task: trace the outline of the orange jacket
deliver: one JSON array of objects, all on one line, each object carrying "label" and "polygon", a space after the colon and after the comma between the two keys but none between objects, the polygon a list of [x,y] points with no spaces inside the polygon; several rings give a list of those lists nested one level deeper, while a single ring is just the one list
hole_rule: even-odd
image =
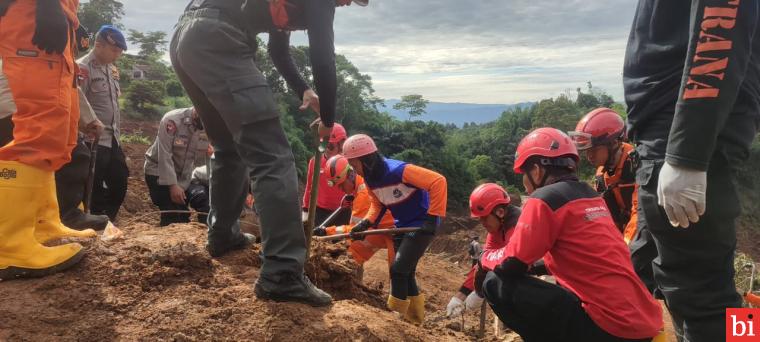
[{"label": "orange jacket", "polygon": [[596,184],[597,191],[600,191],[609,209],[618,228],[623,234],[626,243],[630,243],[636,233],[637,209],[637,198],[638,186],[635,182],[635,173],[632,167],[631,153],[634,152],[633,146],[627,143],[623,143],[621,147],[622,151],[622,155],[613,172],[607,172],[604,166],[598,168],[596,174],[598,183],[600,181],[604,184]]},{"label": "orange jacket", "polygon": [[[360,241],[351,241],[349,248],[349,252],[357,263],[362,264],[371,258],[379,249],[386,248],[388,251],[388,264],[392,264],[395,254],[391,236],[382,235],[366,236],[365,239]],[[332,235],[345,233],[349,233],[355,224],[362,220],[369,210],[371,202],[369,191],[366,186],[362,177],[357,175],[356,178],[356,184],[355,197],[352,203],[352,216],[350,225],[326,227],[327,235]],[[378,224],[378,228],[383,229],[394,228],[394,220],[390,212],[386,213]]]},{"label": "orange jacket", "polygon": [[[401,227],[412,227],[421,226],[424,222],[424,216],[420,216],[420,208],[427,208],[427,214],[443,218],[446,214],[447,200],[447,181],[444,176],[436,172],[422,167],[393,160],[387,159],[385,161],[389,166],[390,170],[387,178],[392,179],[382,181],[389,184],[371,190],[370,195],[372,204],[365,218],[371,221],[375,220],[385,207],[394,214],[397,224]],[[427,192],[427,198],[417,195],[420,190]],[[399,176],[399,169],[401,182],[394,183],[393,179]]]}]

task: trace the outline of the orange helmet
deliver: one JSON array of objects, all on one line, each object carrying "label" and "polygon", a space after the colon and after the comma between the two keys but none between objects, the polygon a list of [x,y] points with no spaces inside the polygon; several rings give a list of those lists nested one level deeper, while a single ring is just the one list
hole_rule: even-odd
[{"label": "orange helmet", "polygon": [[517,174],[523,174],[522,168],[527,160],[534,156],[545,157],[541,162],[546,165],[565,166],[574,169],[580,158],[575,145],[567,134],[557,129],[548,127],[542,127],[531,132],[521,140],[516,150],[513,171]]},{"label": "orange helmet", "polygon": [[347,133],[345,129],[342,125],[338,123],[334,123],[328,142],[331,143],[337,143],[347,138]]},{"label": "orange helmet", "polygon": [[620,115],[608,108],[598,108],[585,115],[578,123],[575,130],[569,133],[578,150],[585,150],[595,146],[611,144],[623,138],[625,134],[625,125]]},{"label": "orange helmet", "polygon": [[323,172],[327,179],[328,186],[333,187],[342,184],[350,175],[353,170],[351,166],[350,166],[346,157],[340,155],[336,155],[327,160],[324,171]]},{"label": "orange helmet", "polygon": [[485,183],[475,188],[470,196],[469,203],[471,213],[471,217],[477,218],[478,217],[483,217],[489,215],[496,206],[500,204],[509,204],[511,200],[507,192],[499,185],[495,183]]}]

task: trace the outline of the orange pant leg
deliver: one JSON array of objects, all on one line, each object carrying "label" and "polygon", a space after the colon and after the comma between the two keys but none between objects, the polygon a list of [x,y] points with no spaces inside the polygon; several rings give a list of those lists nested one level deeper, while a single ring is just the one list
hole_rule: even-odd
[{"label": "orange pant leg", "polygon": [[[387,247],[386,240],[390,240],[389,237],[382,235],[369,235],[371,236],[366,236],[364,240],[356,241],[352,241],[349,247],[349,252],[357,263],[362,264],[367,261],[379,250]],[[391,245],[392,247],[392,240]]]},{"label": "orange pant leg", "polygon": [[629,220],[624,229],[623,233],[626,244],[630,244],[630,243],[634,238],[637,232],[637,213],[638,199],[637,195],[638,189],[638,185],[631,196],[633,196],[632,205],[631,215]]},{"label": "orange pant leg", "polygon": [[63,54],[48,54],[40,50],[31,43],[35,27],[35,11],[36,1],[16,1],[9,8],[7,13],[0,21],[0,56],[2,60],[3,72],[7,79],[17,110],[12,116],[14,141],[0,148],[0,160],[15,161],[50,171],[55,171],[70,160],[70,154],[75,142],[78,112],[74,113],[75,108],[72,104],[77,95],[74,81],[75,71],[73,52],[70,44]]}]

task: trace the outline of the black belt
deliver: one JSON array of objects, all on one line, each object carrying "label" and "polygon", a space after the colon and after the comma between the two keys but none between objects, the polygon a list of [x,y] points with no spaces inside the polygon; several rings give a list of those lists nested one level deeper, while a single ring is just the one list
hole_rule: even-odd
[{"label": "black belt", "polygon": [[200,17],[216,18],[229,23],[245,32],[246,27],[242,7],[242,0],[192,0],[185,10],[185,15]]}]

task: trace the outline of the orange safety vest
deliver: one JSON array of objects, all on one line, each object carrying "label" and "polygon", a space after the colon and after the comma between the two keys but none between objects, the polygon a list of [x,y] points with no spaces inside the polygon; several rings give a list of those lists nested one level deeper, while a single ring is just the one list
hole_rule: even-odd
[{"label": "orange safety vest", "polygon": [[627,244],[635,237],[636,230],[636,224],[637,216],[636,212],[637,204],[637,194],[638,186],[635,181],[635,172],[632,165],[631,154],[634,150],[633,146],[627,143],[623,143],[621,147],[623,154],[612,172],[608,172],[603,165],[598,168],[596,174],[596,190],[601,193],[611,213],[616,225],[623,235]]}]

